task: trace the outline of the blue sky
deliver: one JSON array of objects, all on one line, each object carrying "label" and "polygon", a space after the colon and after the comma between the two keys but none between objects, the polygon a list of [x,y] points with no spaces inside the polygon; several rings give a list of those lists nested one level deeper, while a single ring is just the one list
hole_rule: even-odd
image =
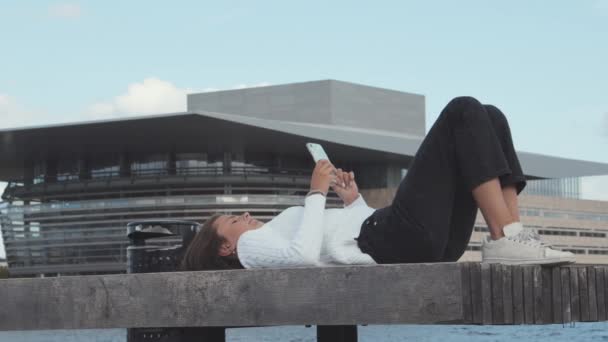
[{"label": "blue sky", "polygon": [[[445,1],[308,1],[304,2],[276,1],[2,1],[0,7],[0,128],[64,122],[183,110],[186,92],[305,81],[329,78],[423,94],[427,102],[427,129],[451,97],[471,94],[483,102],[498,105],[509,117],[515,144],[518,150],[608,163],[608,15],[608,0],[552,1]],[[596,176],[591,187],[599,197],[608,192],[608,179]]]}]

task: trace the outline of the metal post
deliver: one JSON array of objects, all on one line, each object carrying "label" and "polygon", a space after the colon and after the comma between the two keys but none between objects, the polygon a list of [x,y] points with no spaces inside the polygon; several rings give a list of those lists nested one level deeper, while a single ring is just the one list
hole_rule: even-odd
[{"label": "metal post", "polygon": [[317,342],[355,342],[358,340],[358,336],[357,325],[341,325],[327,326],[317,325]]}]

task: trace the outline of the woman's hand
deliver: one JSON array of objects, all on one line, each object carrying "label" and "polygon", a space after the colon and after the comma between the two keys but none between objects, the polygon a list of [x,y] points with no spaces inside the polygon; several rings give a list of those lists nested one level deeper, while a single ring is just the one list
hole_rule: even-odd
[{"label": "woman's hand", "polygon": [[343,171],[342,169],[338,168],[337,171],[337,179],[336,183],[331,186],[332,190],[336,192],[343,201],[346,207],[356,200],[359,194],[357,185],[354,179],[354,174],[352,171],[348,172]]},{"label": "woman's hand", "polygon": [[327,160],[323,159],[317,162],[312,174],[310,190],[318,190],[322,191],[326,196],[328,192],[330,185],[332,185],[336,182],[337,176],[337,172],[334,166]]}]

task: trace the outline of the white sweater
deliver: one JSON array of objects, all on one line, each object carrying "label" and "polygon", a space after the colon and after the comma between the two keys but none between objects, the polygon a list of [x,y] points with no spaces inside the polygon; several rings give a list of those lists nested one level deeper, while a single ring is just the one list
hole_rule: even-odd
[{"label": "white sweater", "polygon": [[247,231],[241,235],[237,242],[237,254],[242,265],[246,268],[264,268],[306,266],[319,266],[335,264],[376,264],[371,257],[360,250],[355,239],[359,235],[362,222],[376,210],[368,206],[361,195],[346,208],[325,209],[326,198],[320,194],[314,194],[306,197],[304,206],[289,207],[274,218],[259,228]]}]

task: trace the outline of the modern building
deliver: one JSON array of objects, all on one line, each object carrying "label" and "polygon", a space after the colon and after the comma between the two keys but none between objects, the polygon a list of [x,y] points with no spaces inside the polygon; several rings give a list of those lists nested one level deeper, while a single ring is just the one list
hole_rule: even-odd
[{"label": "modern building", "polygon": [[[309,141],[322,143],[335,165],[355,172],[361,191],[372,206],[379,206],[388,201],[405,173],[425,133],[425,98],[420,95],[330,80],[188,95],[187,112],[109,120],[0,130],[0,180],[9,183],[2,196],[0,219],[10,273],[15,276],[125,272],[127,240],[125,234],[127,223],[136,219],[171,218],[203,221],[215,212],[234,213],[248,211],[265,222],[287,207],[302,204],[314,165],[304,145]],[[549,179],[608,174],[608,165],[523,152],[517,152],[528,179]],[[576,241],[563,246],[569,249],[605,244],[606,206],[589,204],[600,218],[595,225],[563,227],[543,220],[538,226],[549,231],[576,231]],[[536,210],[547,218],[554,212],[577,216],[588,209],[579,201],[530,196],[524,203],[523,217],[535,223],[528,211]],[[465,257],[474,259],[484,221],[479,221],[479,227]],[[561,185],[551,185],[548,190],[558,188],[556,194],[567,193],[576,195],[577,189]],[[328,207],[341,207],[340,200],[334,195],[328,199]],[[584,247],[589,255],[602,248]],[[603,238],[583,234],[604,234]]]}]

